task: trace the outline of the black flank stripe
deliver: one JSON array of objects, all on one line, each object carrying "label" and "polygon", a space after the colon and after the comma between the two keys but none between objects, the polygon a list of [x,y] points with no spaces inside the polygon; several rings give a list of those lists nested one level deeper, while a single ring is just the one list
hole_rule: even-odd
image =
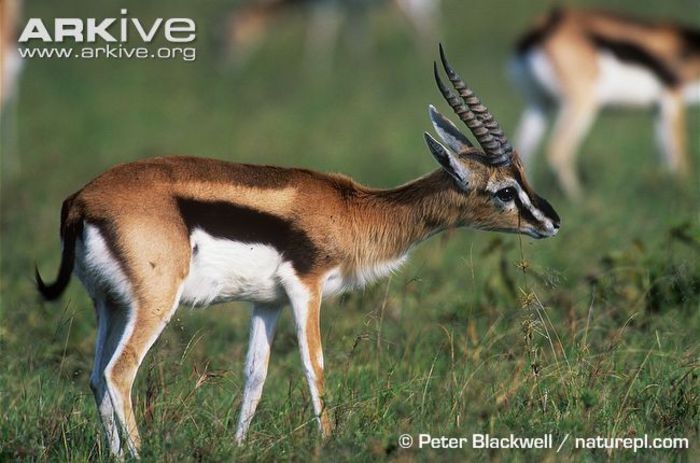
[{"label": "black flank stripe", "polygon": [[615,40],[596,34],[589,34],[589,37],[597,47],[608,50],[618,58],[623,61],[640,65],[650,70],[668,87],[677,87],[681,82],[680,78],[663,60],[659,59],[642,47],[635,43],[622,40]]},{"label": "black flank stripe", "polygon": [[286,260],[290,261],[297,272],[302,275],[307,273],[314,267],[319,251],[309,237],[292,222],[274,215],[232,203],[221,201],[204,201],[176,196],[175,200],[190,234],[194,228],[200,228],[207,233],[215,237],[246,243],[270,245],[283,255]]}]

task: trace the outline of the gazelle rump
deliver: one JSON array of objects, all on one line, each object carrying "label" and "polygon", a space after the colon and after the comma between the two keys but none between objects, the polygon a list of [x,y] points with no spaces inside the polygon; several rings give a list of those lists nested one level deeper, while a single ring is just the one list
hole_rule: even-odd
[{"label": "gazelle rump", "polygon": [[700,29],[667,22],[651,22],[604,11],[556,8],[542,18],[518,42],[512,68],[516,82],[526,98],[528,106],[523,113],[516,135],[516,141],[526,165],[546,131],[549,113],[556,112],[552,133],[545,149],[549,163],[565,193],[574,199],[581,196],[581,188],[575,166],[576,151],[592,125],[598,112],[604,107],[656,107],[656,141],[669,170],[679,175],[686,175],[691,171],[686,154],[684,111],[685,105],[700,102]]},{"label": "gazelle rump", "polygon": [[482,146],[480,150],[447,119],[430,106],[430,117],[445,146],[425,133],[429,149],[442,168],[394,189],[369,189],[344,176],[299,169],[249,165],[192,157],[154,158],[113,167],[64,201],[61,217],[62,259],[56,283],[46,285],[37,272],[37,287],[47,300],[58,298],[68,284],[73,268],[93,299],[99,323],[91,384],[112,453],[120,455],[125,447],[136,456],[140,442],[131,402],[131,390],[139,365],[180,304],[205,305],[232,300],[250,301],[253,307],[242,404],[236,440],[243,442],[262,392],[276,323],[283,306],[291,305],[304,371],[322,435],[332,433],[324,402],[323,359],[319,319],[322,298],[370,283],[399,267],[413,245],[446,228],[462,226],[526,234],[539,239],[555,235],[560,221],[553,208],[527,185],[518,157],[493,117],[450,66],[441,52],[444,68],[458,94],[453,94],[436,74],[439,89]]}]

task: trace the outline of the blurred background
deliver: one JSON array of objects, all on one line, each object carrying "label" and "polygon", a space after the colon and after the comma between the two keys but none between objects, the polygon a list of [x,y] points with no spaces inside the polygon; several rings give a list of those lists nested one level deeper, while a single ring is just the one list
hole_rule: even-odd
[{"label": "blurred background", "polygon": [[[339,434],[323,447],[318,442],[289,318],[283,321],[274,346],[268,382],[247,448],[237,449],[232,445],[250,310],[236,303],[196,312],[182,307],[142,367],[134,393],[147,459],[185,460],[340,458],[378,459],[487,458],[471,448],[452,452],[397,449],[395,437],[404,432],[460,436],[475,432],[541,434],[689,436],[692,448],[678,455],[698,457],[700,329],[700,187],[700,113],[693,107],[687,113],[691,177],[683,183],[661,170],[654,138],[651,110],[606,111],[598,118],[580,150],[578,165],[585,188],[581,202],[565,199],[542,156],[537,156],[529,177],[534,188],[554,205],[563,221],[557,238],[540,241],[461,229],[432,239],[414,251],[411,262],[392,278],[362,292],[325,302],[322,320],[329,398]],[[91,366],[95,322],[89,299],[75,278],[59,304],[40,303],[32,283],[34,263],[49,277],[59,263],[59,213],[62,200],[112,165],[155,155],[188,154],[241,162],[295,166],[343,173],[366,185],[392,187],[437,168],[421,137],[431,127],[426,110],[430,102],[449,114],[431,75],[439,41],[443,43],[452,63],[512,137],[525,103],[505,72],[517,39],[553,1],[441,0],[422,10],[410,1],[306,2],[251,10],[251,1],[31,1],[23,3],[22,18],[118,17],[121,8],[148,25],[157,17],[191,17],[197,25],[196,59],[25,59],[17,91],[2,109],[0,340],[0,459],[94,460],[107,458],[88,381]],[[700,27],[699,1],[590,0],[561,2],[566,5],[606,8],[653,20],[668,19]],[[569,449],[566,458],[605,458],[606,452]],[[648,450],[642,457],[653,461],[673,454]],[[541,454],[499,453],[504,460]]]}]

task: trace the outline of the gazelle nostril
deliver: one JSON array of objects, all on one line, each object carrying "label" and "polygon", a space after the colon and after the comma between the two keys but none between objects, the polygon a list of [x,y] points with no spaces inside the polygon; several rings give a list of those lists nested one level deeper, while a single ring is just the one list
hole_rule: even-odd
[{"label": "gazelle nostril", "polygon": [[556,221],[558,222],[553,222],[553,226],[555,229],[559,229],[560,227],[560,222]]}]

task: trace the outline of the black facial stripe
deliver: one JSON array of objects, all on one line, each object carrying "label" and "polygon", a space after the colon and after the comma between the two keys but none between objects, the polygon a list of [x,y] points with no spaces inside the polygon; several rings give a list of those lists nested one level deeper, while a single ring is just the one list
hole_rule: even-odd
[{"label": "black facial stripe", "polygon": [[546,217],[547,217],[555,223],[558,224],[560,223],[560,218],[554,209],[548,201],[541,197],[535,194],[534,197],[535,202],[535,206],[544,213]]},{"label": "black facial stripe", "polygon": [[[516,195],[515,200],[516,205],[522,218],[532,223],[539,223],[532,213],[529,208],[525,207],[520,198],[519,195]],[[525,195],[529,196],[527,192],[528,191],[524,184],[520,171],[516,168],[517,169],[513,169],[513,176],[516,181],[518,185],[520,190],[525,193]]]},{"label": "black facial stripe", "polygon": [[309,237],[292,222],[272,214],[224,201],[204,201],[186,198],[176,197],[177,205],[190,234],[194,228],[200,228],[212,236],[245,243],[270,245],[290,261],[297,272],[304,274],[313,268],[318,255],[318,250]]},{"label": "black facial stripe", "polygon": [[652,72],[668,87],[674,88],[681,84],[681,79],[663,60],[659,59],[642,47],[635,43],[622,40],[615,40],[596,34],[589,34],[589,37],[598,48],[602,48],[609,51],[622,61],[629,62],[643,66]]},{"label": "black facial stripe", "polygon": [[514,200],[517,207],[522,218],[531,223],[538,224],[540,221],[536,219],[528,207],[523,204],[519,196],[516,196]]},{"label": "black facial stripe", "polygon": [[560,218],[554,209],[548,201],[534,193],[531,195],[527,194],[528,190],[524,185],[524,182],[520,173],[517,169],[514,169],[513,175],[518,184],[522,190],[529,196],[534,207],[540,210],[545,216],[551,220],[556,223],[560,223]]}]

